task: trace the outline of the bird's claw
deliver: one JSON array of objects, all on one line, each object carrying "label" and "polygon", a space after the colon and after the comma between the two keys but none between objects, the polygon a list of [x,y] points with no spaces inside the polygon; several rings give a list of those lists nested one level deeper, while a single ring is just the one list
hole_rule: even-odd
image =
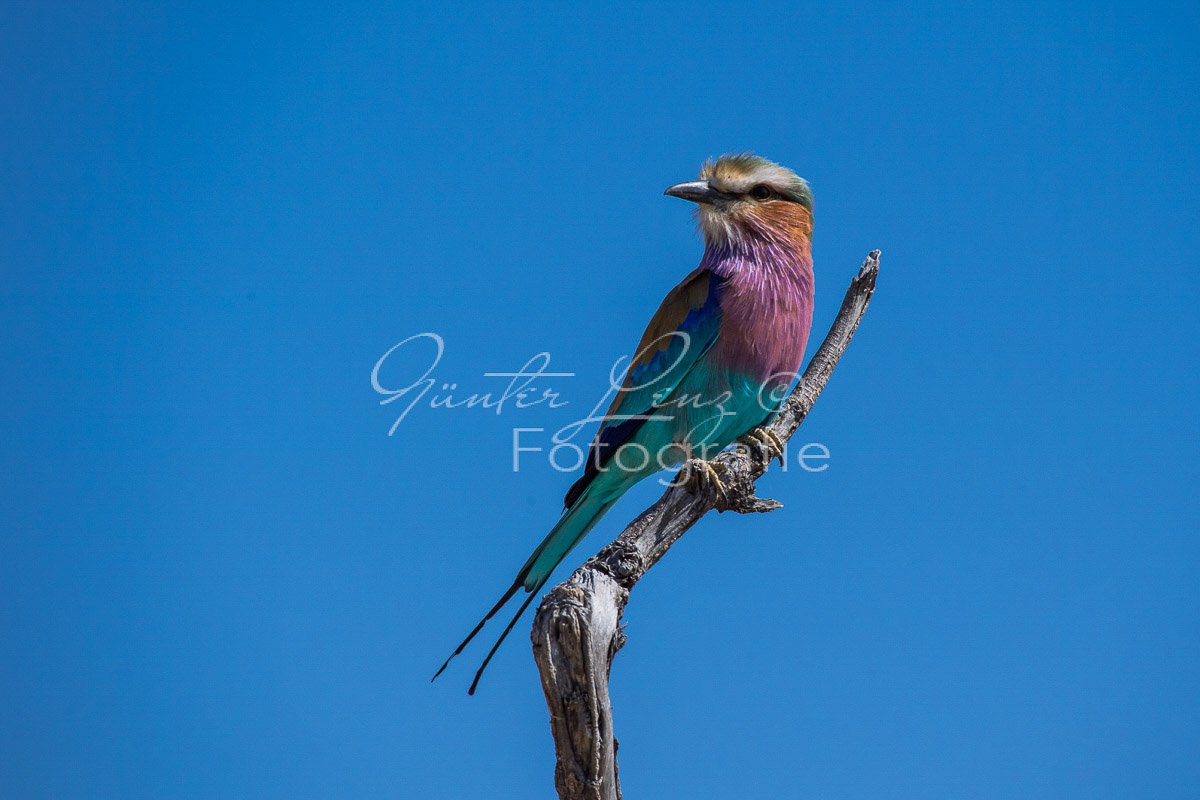
[{"label": "bird's claw", "polygon": [[686,462],[683,472],[686,473],[680,483],[687,492],[698,495],[714,491],[728,504],[729,500],[729,495],[717,472],[713,462],[697,459],[692,459]]},{"label": "bird's claw", "polygon": [[784,446],[782,441],[769,427],[759,426],[750,431],[737,441],[748,445],[752,443],[761,450],[765,448],[769,455],[767,463],[778,458],[780,465],[784,467]]}]

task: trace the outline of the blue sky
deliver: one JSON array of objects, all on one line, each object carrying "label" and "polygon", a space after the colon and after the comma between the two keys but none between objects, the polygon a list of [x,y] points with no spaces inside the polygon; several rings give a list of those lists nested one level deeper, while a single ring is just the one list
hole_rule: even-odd
[{"label": "blue sky", "polygon": [[[511,471],[513,428],[556,428],[587,411],[665,293],[702,253],[686,204],[660,194],[712,154],[750,148],[809,178],[816,197],[816,346],[865,252],[884,250],[878,293],[859,335],[797,439],[830,448],[827,471],[771,471],[760,487],[787,507],[764,518],[706,517],[635,590],[612,680],[623,784],[629,797],[1182,798],[1200,794],[1200,548],[1196,526],[1198,115],[1195,4],[767,4],[406,6],[91,3],[75,8],[7,4],[0,16],[0,368],[6,376],[0,442],[0,796],[15,798],[552,797],[552,747],[525,624],[499,654],[474,699],[464,693],[482,644],[431,687],[428,677],[553,523],[570,480],[535,453]],[[394,343],[429,330],[447,343],[437,376],[474,392],[547,350],[566,406],[485,411],[417,408],[388,436],[395,414],[370,387],[371,366]],[[567,561],[574,567],[658,493],[638,486]]]}]

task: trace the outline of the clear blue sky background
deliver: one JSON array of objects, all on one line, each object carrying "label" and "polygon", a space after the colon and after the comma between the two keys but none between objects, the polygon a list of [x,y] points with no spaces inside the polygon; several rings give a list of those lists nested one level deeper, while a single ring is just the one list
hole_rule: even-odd
[{"label": "clear blue sky background", "polygon": [[[1200,796],[1200,552],[1196,511],[1199,18],[1194,4],[714,5],[410,7],[97,3],[71,9],[8,3],[0,14],[0,361],[0,795],[6,798],[553,797],[548,718],[522,624],[471,700],[464,694],[481,645],[432,687],[427,678],[553,523],[570,480],[536,454],[511,472],[512,428],[559,426],[586,412],[664,294],[701,255],[686,203],[660,195],[709,155],[748,147],[795,168],[816,190],[817,341],[866,251],[884,250],[879,290],[863,328],[797,441],[822,441],[833,454],[825,473],[771,472],[761,487],[787,507],[764,518],[706,517],[636,589],[613,681],[623,780],[628,797],[1011,798],[1183,798]],[[499,386],[482,372],[513,370],[542,349],[574,377],[549,382],[571,405],[494,413],[418,409],[388,438],[395,407],[379,407],[369,371],[387,347],[422,330],[440,333],[447,347],[438,375],[473,392]],[[643,485],[568,560],[574,566],[658,493]]]}]

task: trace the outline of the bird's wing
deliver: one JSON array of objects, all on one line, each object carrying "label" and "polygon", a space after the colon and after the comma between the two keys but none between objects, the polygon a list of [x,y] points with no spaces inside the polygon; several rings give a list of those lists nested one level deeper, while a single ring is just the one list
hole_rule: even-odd
[{"label": "bird's wing", "polygon": [[593,441],[584,475],[571,487],[566,496],[567,511],[522,567],[511,587],[459,645],[434,676],[435,680],[496,613],[523,587],[530,594],[483,661],[468,692],[472,695],[484,669],[557,565],[616,500],[583,496],[605,462],[640,426],[657,405],[662,405],[717,339],[721,314],[719,300],[720,280],[707,270],[695,270],[667,295],[645,331],[622,384]]},{"label": "bird's wing", "polygon": [[721,316],[719,299],[720,279],[707,269],[697,269],[670,291],[649,323],[635,351],[624,380],[591,444],[585,474],[568,490],[564,504],[569,508],[616,450],[634,434],[657,404],[661,405],[717,339]]}]

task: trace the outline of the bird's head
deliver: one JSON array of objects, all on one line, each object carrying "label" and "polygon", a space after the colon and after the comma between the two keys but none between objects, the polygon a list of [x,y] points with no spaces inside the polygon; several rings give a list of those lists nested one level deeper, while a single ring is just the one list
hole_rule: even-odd
[{"label": "bird's head", "polygon": [[665,190],[665,194],[697,203],[699,224],[707,242],[716,244],[756,237],[809,241],[812,235],[813,199],[808,184],[791,170],[748,152],[707,159],[701,168],[698,180],[676,184]]}]

